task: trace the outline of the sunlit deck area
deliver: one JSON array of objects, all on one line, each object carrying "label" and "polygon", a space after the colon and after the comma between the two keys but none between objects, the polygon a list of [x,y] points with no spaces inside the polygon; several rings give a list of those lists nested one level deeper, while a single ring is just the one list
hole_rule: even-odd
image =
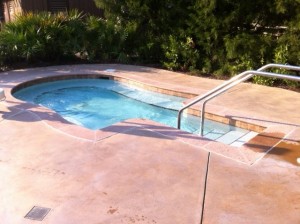
[{"label": "sunlit deck area", "polygon": [[[206,79],[158,69],[137,66],[106,64],[70,65],[18,70],[0,73],[0,88],[4,89],[6,100],[0,103],[0,219],[2,224],[29,224],[33,223],[58,224],[73,224],[126,223],[156,224],[267,223],[300,223],[300,93],[282,89],[243,83],[207,104],[207,118],[242,126],[261,133],[241,147],[233,147],[175,129],[152,121],[140,119],[131,119],[100,130],[93,131],[67,122],[54,112],[44,107],[20,101],[12,96],[11,91],[18,84],[31,80],[49,77],[81,75],[106,76],[128,84],[163,93],[185,97],[189,99],[204,93],[223,82],[219,80]],[[199,109],[199,105],[195,105],[194,110]]]}]

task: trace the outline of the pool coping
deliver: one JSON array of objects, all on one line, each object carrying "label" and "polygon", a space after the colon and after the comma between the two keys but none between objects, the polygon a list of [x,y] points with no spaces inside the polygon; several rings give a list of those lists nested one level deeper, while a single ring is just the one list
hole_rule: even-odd
[{"label": "pool coping", "polygon": [[[140,119],[132,119],[121,122],[100,130],[94,131],[68,122],[59,115],[47,108],[22,101],[17,99],[12,96],[13,92],[30,85],[48,81],[54,81],[77,78],[95,78],[104,77],[108,78],[131,85],[148,90],[175,96],[188,97],[190,98],[195,97],[195,94],[177,91],[170,89],[161,88],[161,87],[124,77],[118,73],[114,73],[102,71],[100,74],[89,74],[87,70],[87,74],[63,74],[59,75],[55,74],[48,74],[42,77],[33,79],[23,79],[16,83],[12,89],[6,93],[8,99],[16,112],[14,115],[25,111],[33,114],[51,127],[70,136],[83,139],[89,141],[100,141],[116,134],[128,131],[128,130],[142,127],[173,138],[177,140],[196,147],[225,157],[244,164],[253,165],[261,159],[274,147],[282,141],[298,141],[293,136],[300,131],[296,126],[272,124],[272,123],[260,121],[253,124],[248,121],[252,119],[239,119],[235,120],[228,118],[229,111],[215,105],[207,108],[206,118],[224,123],[235,124],[236,126],[256,131],[261,132],[247,143],[240,147],[236,147],[213,141],[206,138],[198,136],[151,121]],[[196,115],[200,112],[195,107],[188,112]],[[214,109],[214,113],[210,112]]]}]

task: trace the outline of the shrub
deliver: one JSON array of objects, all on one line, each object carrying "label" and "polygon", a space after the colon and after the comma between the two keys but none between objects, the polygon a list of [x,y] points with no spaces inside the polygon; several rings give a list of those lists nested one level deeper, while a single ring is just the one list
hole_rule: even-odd
[{"label": "shrub", "polygon": [[119,24],[114,24],[113,22],[100,18],[95,17],[91,16],[86,19],[86,26],[85,43],[84,48],[87,54],[89,60],[95,60],[93,59],[108,61],[114,60],[118,60],[125,63],[128,59],[124,50],[124,43],[128,35],[126,30]]},{"label": "shrub", "polygon": [[67,13],[50,14],[46,12],[36,13],[29,13],[17,16],[16,21],[5,24],[3,31],[0,32],[0,60],[5,63],[11,63],[21,61],[33,62],[38,61],[55,61],[73,58],[77,55],[85,56],[87,60],[100,60],[104,61],[117,60],[124,62],[127,60],[127,55],[124,49],[124,43],[128,35],[126,29],[120,25],[103,19],[85,15],[76,11],[71,11]]},{"label": "shrub", "polygon": [[32,12],[17,16],[15,21],[6,24],[0,34],[0,40],[1,56],[5,62],[25,61],[29,62],[36,61],[49,61],[61,59],[69,57],[74,57],[76,53],[82,50],[83,46],[83,35],[85,31],[85,26],[82,18],[82,14],[72,10],[69,14],[65,13],[60,13],[55,15],[45,12],[33,14]]},{"label": "shrub", "polygon": [[162,44],[162,48],[164,53],[165,59],[161,61],[165,67],[172,70],[178,70],[178,69],[186,71],[191,71],[196,69],[197,68],[197,64],[199,57],[199,53],[197,49],[196,50],[195,45],[192,38],[190,37],[186,37],[185,40],[178,40],[180,39],[175,37],[171,35],[170,35],[165,43]]},{"label": "shrub", "polygon": [[61,28],[56,40],[57,42],[57,46],[60,50],[62,55],[62,57],[74,57],[75,54],[79,53],[81,54],[83,50],[84,46],[86,28],[85,19],[86,15],[77,11],[78,10],[73,10],[66,14],[59,14],[58,20],[60,16],[61,18]]}]

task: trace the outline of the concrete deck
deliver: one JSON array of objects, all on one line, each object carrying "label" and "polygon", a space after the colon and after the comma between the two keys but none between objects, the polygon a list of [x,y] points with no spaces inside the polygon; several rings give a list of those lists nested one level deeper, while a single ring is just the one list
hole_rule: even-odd
[{"label": "concrete deck", "polygon": [[[17,100],[11,94],[11,89],[20,83],[34,79],[61,75],[70,76],[78,74],[101,75],[110,76],[117,80],[161,92],[190,98],[203,93],[221,83],[223,81],[187,76],[183,74],[145,67],[121,65],[75,65],[28,69],[0,73],[0,88],[4,89],[7,96],[7,102],[0,102],[0,223],[8,224],[31,223],[63,224],[134,223],[190,224],[209,223],[300,223],[300,165],[297,161],[300,155],[300,94],[282,89],[245,84],[236,87],[208,104],[208,116],[215,118],[225,117],[236,123],[250,127],[265,127],[262,133],[240,148],[231,147],[202,138],[150,121],[138,119],[129,120],[98,131],[93,131],[70,124],[48,109]],[[52,208],[43,221],[35,221],[23,217],[35,206]],[[114,73],[106,69],[115,69]]]}]

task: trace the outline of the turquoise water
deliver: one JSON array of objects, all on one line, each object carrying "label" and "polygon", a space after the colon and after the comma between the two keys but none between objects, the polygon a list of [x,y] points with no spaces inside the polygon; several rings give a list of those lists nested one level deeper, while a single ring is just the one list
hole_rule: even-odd
[{"label": "turquoise water", "polygon": [[[182,107],[182,102],[186,99],[182,98],[166,95],[131,87],[111,80],[99,79],[73,79],[68,80],[44,83],[25,88],[15,93],[14,96],[19,99],[41,105],[54,110],[67,120],[78,125],[94,130],[103,128],[124,120],[132,118],[143,118],[156,121],[175,128],[177,124],[177,119],[178,109]],[[243,135],[249,131],[219,123],[206,120],[204,133],[211,139],[215,139],[232,130],[241,132]],[[199,133],[200,118],[189,115],[184,115],[182,122],[182,129],[189,132],[195,133]]]}]

